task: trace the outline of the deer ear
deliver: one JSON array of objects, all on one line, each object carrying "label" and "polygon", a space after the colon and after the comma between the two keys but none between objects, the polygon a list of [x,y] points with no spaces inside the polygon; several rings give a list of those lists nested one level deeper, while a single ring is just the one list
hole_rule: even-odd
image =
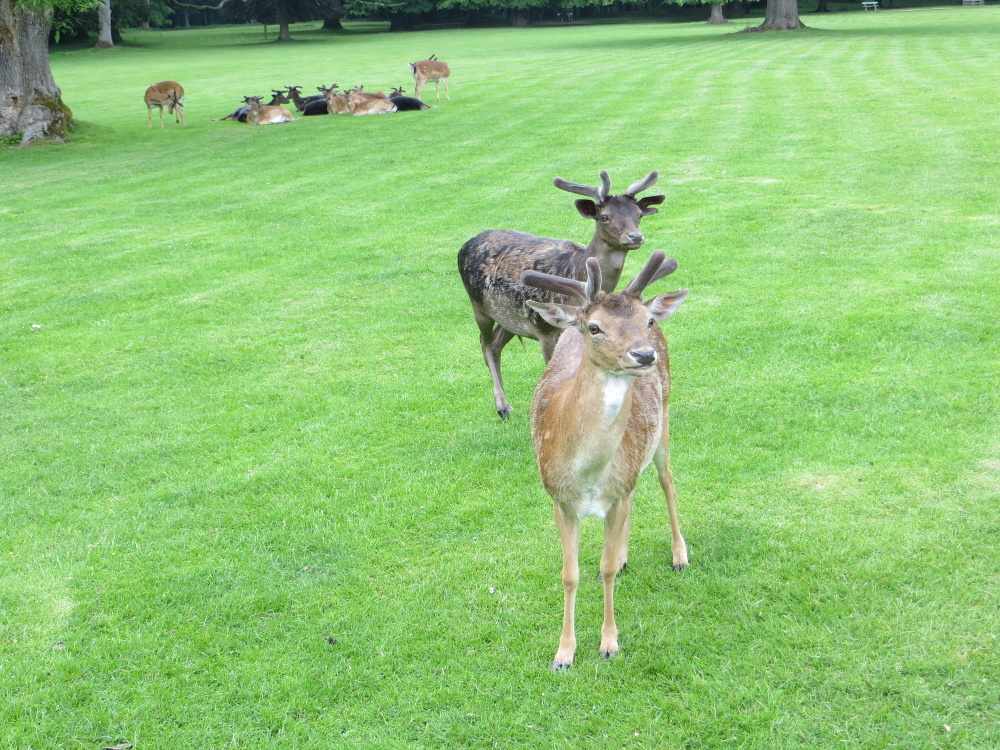
[{"label": "deer ear", "polygon": [[689,290],[685,289],[681,289],[676,291],[659,295],[645,303],[645,305],[654,319],[658,322],[662,322],[672,316],[689,294]]},{"label": "deer ear", "polygon": [[543,320],[555,327],[563,329],[571,327],[575,324],[578,318],[579,309],[568,305],[538,302],[529,300],[527,303],[529,307],[541,316]]},{"label": "deer ear", "polygon": [[643,216],[648,216],[657,213],[658,209],[652,207],[653,205],[662,203],[665,199],[665,195],[659,195],[655,196],[650,196],[640,199],[637,203],[641,210]]},{"label": "deer ear", "polygon": [[576,199],[575,204],[579,213],[585,218],[592,219],[596,219],[597,215],[597,207],[594,201],[587,199]]}]

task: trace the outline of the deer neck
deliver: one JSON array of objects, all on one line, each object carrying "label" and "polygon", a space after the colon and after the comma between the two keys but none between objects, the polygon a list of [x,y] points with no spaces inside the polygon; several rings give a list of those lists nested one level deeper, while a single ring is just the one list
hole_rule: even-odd
[{"label": "deer neck", "polygon": [[602,290],[609,294],[614,291],[620,279],[628,250],[610,245],[599,237],[595,231],[595,235],[587,249],[587,257],[593,257],[597,259],[600,265],[602,276]]}]

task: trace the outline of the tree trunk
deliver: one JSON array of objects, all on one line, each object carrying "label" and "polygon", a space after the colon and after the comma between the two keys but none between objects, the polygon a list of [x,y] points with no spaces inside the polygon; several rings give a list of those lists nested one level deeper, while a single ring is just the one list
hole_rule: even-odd
[{"label": "tree trunk", "polygon": [[746,29],[750,31],[785,30],[794,30],[807,28],[799,19],[797,4],[797,0],[767,0],[764,23],[759,26]]},{"label": "tree trunk", "polygon": [[13,0],[0,0],[0,103],[0,136],[22,136],[21,146],[25,146],[42,137],[61,141],[72,126],[72,112],[61,100],[61,93],[52,76],[48,51],[48,40],[51,23],[51,10],[36,6],[26,6]]},{"label": "tree trunk", "polygon": [[98,49],[113,49],[114,45],[111,28],[111,7],[110,0],[103,0],[98,7],[98,17],[99,25],[98,40],[95,46]]},{"label": "tree trunk", "polygon": [[746,11],[744,6],[742,0],[732,0],[731,2],[727,3],[723,11],[728,19],[741,19],[746,17]]},{"label": "tree trunk", "polygon": [[403,12],[398,13],[390,13],[390,31],[393,32],[406,31],[411,29],[409,14]]},{"label": "tree trunk", "polygon": [[190,17],[189,9],[183,7],[183,15],[182,28],[189,29],[191,28]]},{"label": "tree trunk", "polygon": [[827,5],[827,0],[819,0],[817,8],[814,12],[820,13],[821,12],[829,12]]},{"label": "tree trunk", "polygon": [[324,19],[322,29],[329,31],[340,31],[344,29],[340,17],[329,17]]},{"label": "tree trunk", "polygon": [[530,10],[526,8],[510,8],[510,25],[514,27],[527,27],[530,23]]},{"label": "tree trunk", "polygon": [[711,8],[711,13],[707,23],[713,25],[724,24],[728,22],[723,13],[723,8],[721,3],[712,3]]},{"label": "tree trunk", "polygon": [[288,7],[284,2],[278,2],[276,10],[277,19],[277,23],[279,27],[277,42],[292,42],[290,34]]}]

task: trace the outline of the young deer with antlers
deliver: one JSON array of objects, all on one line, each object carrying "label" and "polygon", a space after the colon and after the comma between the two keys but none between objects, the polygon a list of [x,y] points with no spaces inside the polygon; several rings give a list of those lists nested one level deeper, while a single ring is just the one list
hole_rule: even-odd
[{"label": "young deer with antlers", "polygon": [[535,393],[531,413],[531,430],[542,482],[554,501],[556,523],[562,544],[564,599],[563,628],[553,667],[557,670],[571,666],[576,650],[574,614],[579,575],[579,525],[582,518],[593,515],[604,519],[605,528],[600,570],[604,588],[604,620],[601,632],[600,654],[607,659],[619,651],[613,596],[616,574],[626,566],[630,520],[637,478],[650,461],[655,463],[671,520],[673,568],[678,571],[688,565],[686,546],[678,525],[673,477],[669,467],[668,403],[670,380],[667,344],[658,324],[671,316],[689,294],[686,289],[659,295],[644,303],[640,295],[650,283],[672,272],[678,265],[657,249],[637,277],[621,293],[603,293],[599,261],[588,258],[586,282],[530,271],[524,273],[522,283],[575,299],[579,306],[528,301],[528,305],[553,326],[567,330],[560,338]]},{"label": "young deer with antlers", "polygon": [[148,121],[148,129],[152,128],[151,112],[154,107],[159,107],[159,113],[160,129],[164,128],[163,115],[164,106],[167,110],[167,114],[175,114],[175,122],[179,122],[183,126],[185,122],[183,106],[184,90],[180,84],[174,81],[163,81],[152,85],[147,88],[144,95],[144,100],[147,107]]},{"label": "young deer with antlers", "polygon": [[587,258],[596,258],[601,268],[604,292],[612,292],[619,281],[627,252],[641,246],[645,238],[639,229],[640,218],[657,213],[655,205],[664,202],[663,194],[637,199],[637,194],[653,186],[659,174],[655,171],[630,186],[619,196],[611,195],[611,181],[606,171],[601,170],[601,186],[594,187],[570,182],[558,177],[553,182],[557,188],[588,197],[575,202],[581,216],[596,222],[594,237],[588,246],[567,240],[558,240],[505,230],[488,230],[468,240],[458,253],[459,270],[478,325],[483,356],[491,375],[497,413],[504,419],[509,418],[510,406],[505,397],[501,372],[501,352],[515,336],[537,339],[547,363],[562,331],[548,323],[526,303],[530,300],[545,302],[564,302],[564,298],[521,284],[523,271],[533,270],[579,280],[585,279]]},{"label": "young deer with antlers", "polygon": [[246,119],[247,123],[253,125],[271,124],[289,122],[294,120],[289,110],[281,106],[262,105],[260,96],[253,97],[245,97],[244,101],[249,108]]}]

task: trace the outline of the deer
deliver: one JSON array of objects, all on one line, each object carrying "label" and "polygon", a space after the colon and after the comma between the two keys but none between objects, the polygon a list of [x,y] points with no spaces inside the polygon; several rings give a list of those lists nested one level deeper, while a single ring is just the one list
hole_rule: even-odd
[{"label": "deer", "polygon": [[587,246],[568,240],[552,239],[509,230],[488,230],[467,241],[458,253],[458,267],[465,288],[468,293],[479,332],[483,356],[491,376],[496,411],[502,419],[509,419],[511,410],[502,385],[501,355],[504,348],[515,336],[539,340],[544,361],[548,363],[562,330],[549,324],[526,303],[530,300],[545,302],[565,302],[545,291],[524,286],[519,280],[524,270],[535,270],[578,279],[585,278],[587,258],[597,258],[602,271],[603,291],[613,292],[620,278],[627,253],[641,246],[645,237],[639,230],[640,219],[659,212],[655,205],[664,202],[664,195],[648,196],[640,199],[635,196],[654,185],[659,173],[654,171],[630,186],[620,195],[611,195],[611,181],[606,170],[601,170],[601,186],[594,187],[571,182],[556,176],[553,182],[556,188],[588,197],[575,202],[578,212],[585,218],[595,221],[595,234]]},{"label": "deer", "polygon": [[290,97],[298,112],[303,112],[310,102],[319,101],[323,99],[323,95],[313,95],[306,97],[301,96],[301,86],[287,86],[287,95]]},{"label": "deer", "polygon": [[386,98],[370,98],[362,93],[351,91],[347,97],[347,105],[349,113],[354,116],[373,115],[391,113],[395,113],[397,110],[396,105]]},{"label": "deer", "polygon": [[303,116],[314,116],[332,114],[329,110],[329,96],[336,96],[336,91],[339,85],[335,83],[331,87],[318,86],[316,90],[321,91],[320,98],[314,101],[309,101],[302,111]]},{"label": "deer", "polygon": [[256,96],[252,97],[245,97],[244,101],[250,108],[248,112],[246,122],[252,125],[272,124],[285,122],[289,122],[294,120],[289,110],[281,106],[269,106],[261,104],[261,97]]},{"label": "deer", "polygon": [[[214,121],[236,120],[245,124],[250,108],[248,104],[245,103],[224,117],[220,118],[213,118]],[[284,90],[272,90],[273,95],[271,101],[266,106],[278,106],[289,103],[290,101],[285,94]]]},{"label": "deer", "polygon": [[350,114],[348,107],[348,99],[346,93],[336,93],[335,86],[328,89],[323,89],[326,101],[327,113],[331,115],[340,114]]},{"label": "deer", "polygon": [[682,570],[689,565],[686,545],[679,528],[674,481],[669,465],[668,407],[670,376],[667,342],[658,324],[671,317],[688,295],[687,289],[661,294],[643,303],[641,294],[650,283],[676,270],[677,262],[656,249],[638,275],[620,292],[603,292],[599,260],[588,258],[586,281],[526,270],[521,283],[569,297],[574,305],[527,301],[528,305],[554,327],[565,329],[534,393],[531,410],[531,433],[542,483],[553,500],[555,520],[561,542],[564,597],[562,629],[552,668],[558,671],[573,665],[576,649],[574,615],[579,576],[580,521],[591,515],[604,519],[603,551],[599,566],[604,592],[604,614],[599,652],[606,659],[619,652],[618,631],[614,615],[614,587],[617,574],[626,567],[631,514],[638,477],[651,462],[655,464],[670,518],[673,569]]},{"label": "deer", "polygon": [[418,111],[431,108],[434,105],[429,105],[414,97],[404,96],[405,92],[403,88],[396,86],[388,96],[389,100],[393,102],[397,107],[397,111]]},{"label": "deer", "polygon": [[415,81],[415,96],[420,100],[422,88],[426,82],[431,81],[435,82],[437,100],[440,101],[439,86],[443,81],[446,92],[446,97],[450,102],[450,96],[448,88],[448,79],[450,75],[450,69],[447,63],[437,60],[435,55],[431,55],[429,58],[408,64]]},{"label": "deer", "polygon": [[148,121],[148,129],[152,128],[151,112],[154,107],[159,108],[160,129],[164,129],[163,114],[163,108],[167,107],[167,113],[175,115],[175,122],[179,122],[182,126],[186,124],[183,109],[184,89],[180,84],[174,81],[162,81],[149,86],[145,91],[144,100],[147,107]]}]

